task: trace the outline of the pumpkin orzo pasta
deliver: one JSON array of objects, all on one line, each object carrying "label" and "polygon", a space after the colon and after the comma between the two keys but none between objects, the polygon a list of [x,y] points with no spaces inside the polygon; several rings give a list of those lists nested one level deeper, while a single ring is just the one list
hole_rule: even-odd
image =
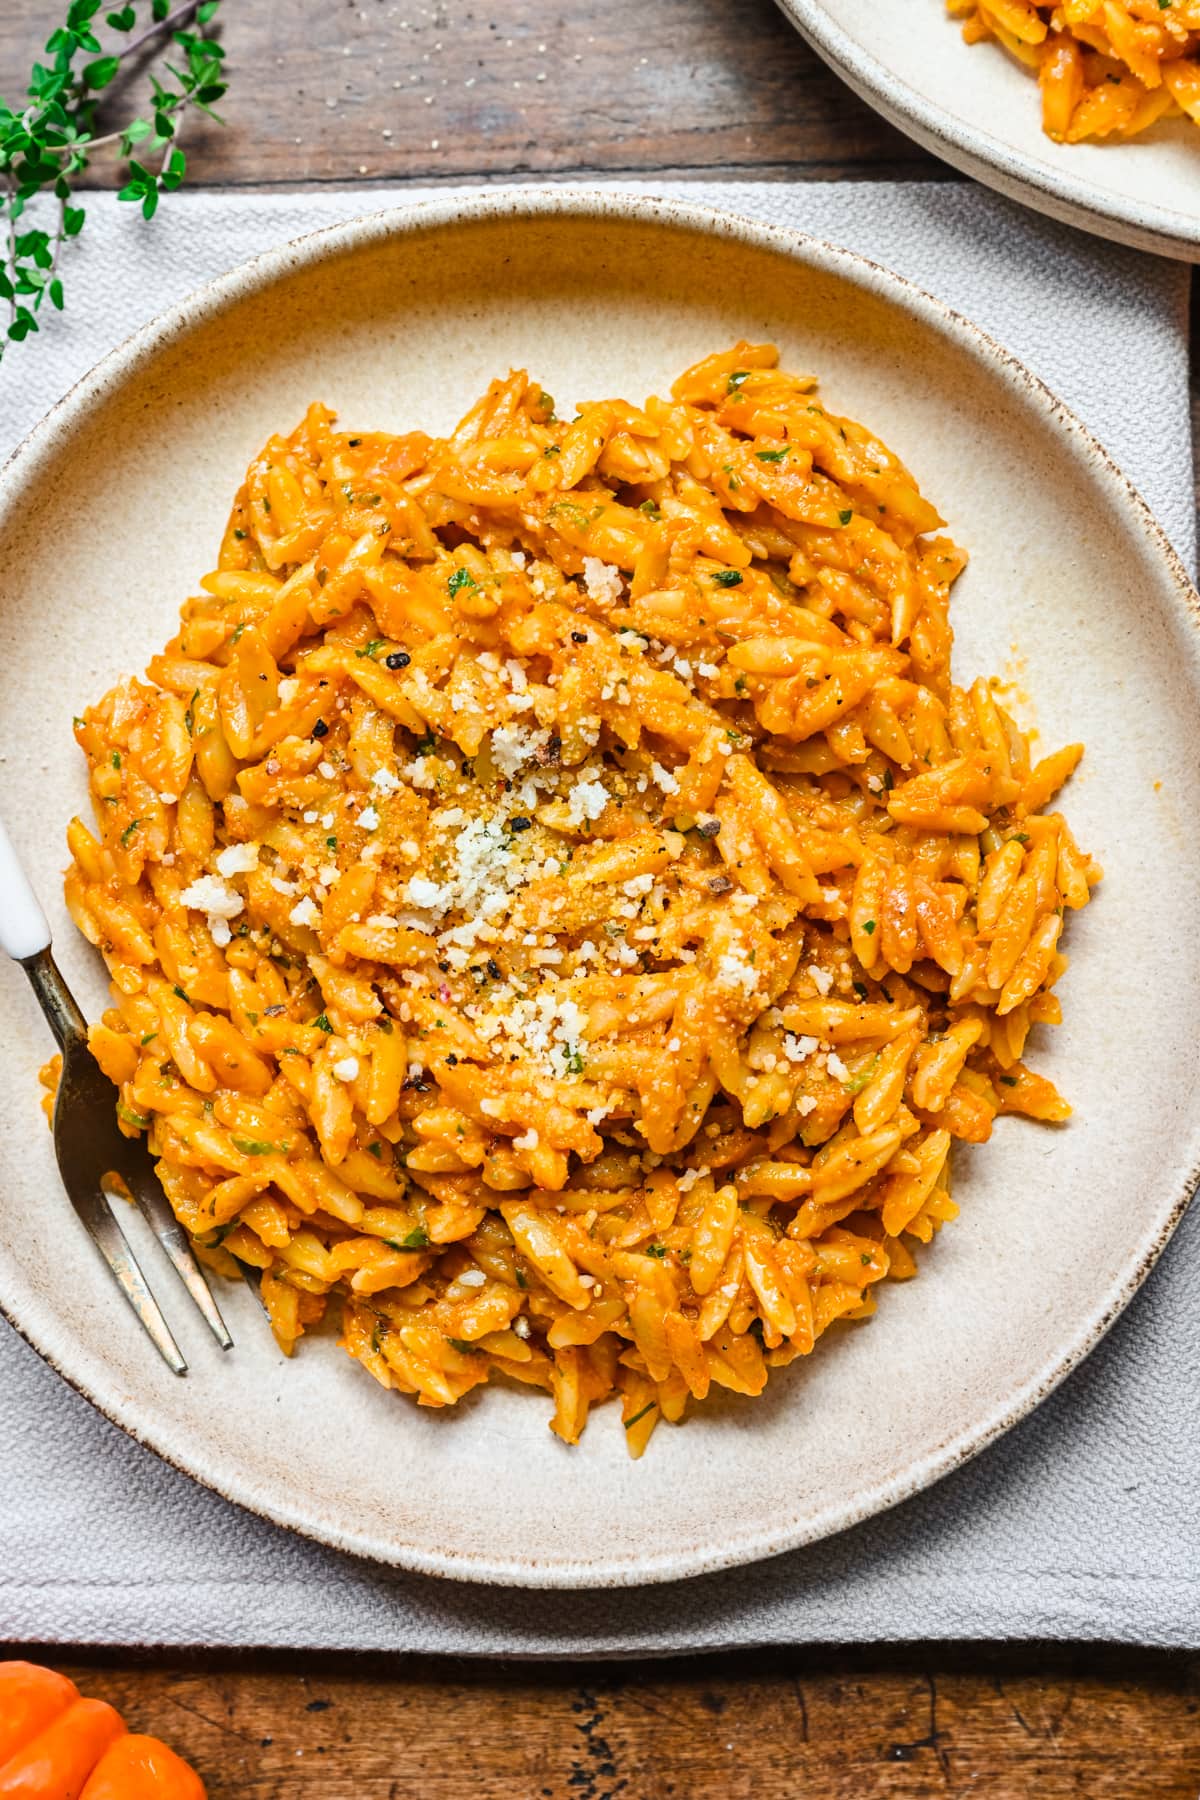
[{"label": "pumpkin orzo pasta", "polygon": [[99,826],[70,825],[69,909],[112,970],[114,1002],[89,1042],[119,1090],[122,1129],[147,1133],[169,1201],[214,1269],[252,1269],[285,1350],[336,1303],[344,1346],[382,1385],[444,1407],[497,1372],[552,1395],[554,1431],[575,1442],[592,1403],[618,1393],[631,1452],[715,1385],[751,1396],[836,1321],[869,1315],[877,1282],[914,1273],[913,1250],[952,1217],[948,1154],[954,1137],[983,1143],[1002,1112],[1061,1121],[1069,1107],[1021,1058],[1032,1026],[1057,1022],[1062,924],[1100,875],[1049,803],[1080,757],[1077,744],[1037,762],[988,681],[951,684],[948,594],[965,561],[903,466],[869,431],[824,409],[811,379],[780,372],[774,347],[741,343],[688,369],[665,399],[587,403],[569,420],[524,372],[496,381],[448,438],[339,431],[323,405],[256,457],[236,498],[217,560],[166,649],[77,720]]},{"label": "pumpkin orzo pasta", "polygon": [[1200,0],[946,0],[950,15],[964,19],[963,34],[970,43],[994,40],[1039,76],[1045,134],[1060,142],[1135,137],[1159,121],[1183,116],[1200,126]]}]

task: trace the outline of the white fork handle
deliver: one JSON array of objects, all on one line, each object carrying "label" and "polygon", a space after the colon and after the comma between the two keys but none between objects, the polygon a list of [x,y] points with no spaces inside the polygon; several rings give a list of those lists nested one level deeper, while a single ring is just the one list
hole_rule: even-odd
[{"label": "white fork handle", "polygon": [[23,962],[49,948],[51,941],[49,924],[18,858],[3,823],[0,818],[0,945],[13,959]]}]

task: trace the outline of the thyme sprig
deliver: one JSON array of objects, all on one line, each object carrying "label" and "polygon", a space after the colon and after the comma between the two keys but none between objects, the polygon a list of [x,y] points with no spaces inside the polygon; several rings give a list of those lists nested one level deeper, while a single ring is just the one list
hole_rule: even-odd
[{"label": "thyme sprig", "polygon": [[[222,122],[212,109],[225,92],[224,51],[211,32],[221,0],[186,0],[172,8],[169,0],[129,1],[105,14],[103,23],[112,35],[105,43],[97,34],[102,0],[69,0],[65,21],[52,32],[45,45],[46,62],[35,62],[22,108],[0,100],[0,306],[7,306],[8,322],[0,341],[0,360],[10,344],[39,331],[38,315],[46,301],[60,311],[65,303],[60,261],[64,246],[83,229],[85,207],[72,203],[74,187],[97,150],[112,149],[125,167],[126,179],[117,198],[140,205],[144,218],[153,218],[161,194],[177,190],[186,173],[186,157],[177,140],[184,114],[196,109]],[[167,54],[148,72],[149,94],[141,109],[121,128],[96,134],[96,115],[101,95],[131,74],[151,45]],[[33,223],[31,207],[44,196],[54,207],[52,223]]]}]

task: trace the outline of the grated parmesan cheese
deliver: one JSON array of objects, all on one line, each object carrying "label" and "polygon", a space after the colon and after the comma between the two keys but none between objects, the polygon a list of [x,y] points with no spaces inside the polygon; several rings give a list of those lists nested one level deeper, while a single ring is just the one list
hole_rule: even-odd
[{"label": "grated parmesan cheese", "polygon": [[603,782],[596,780],[580,780],[575,783],[571,790],[567,807],[568,822],[576,828],[588,822],[593,822],[601,817],[608,803],[609,797]]},{"label": "grated parmesan cheese", "polygon": [[724,953],[718,961],[715,973],[719,982],[730,988],[740,988],[749,996],[757,991],[759,984],[759,976],[753,966],[730,953]]},{"label": "grated parmesan cheese", "polygon": [[256,842],[244,844],[230,844],[218,852],[214,859],[215,866],[220,875],[227,878],[236,874],[249,872],[258,867],[260,846]]},{"label": "grated parmesan cheese", "polygon": [[519,725],[501,725],[492,732],[490,743],[492,759],[499,773],[508,778],[512,778],[520,768],[534,757],[547,741],[547,734]]},{"label": "grated parmesan cheese", "polygon": [[204,875],[194,881],[180,893],[180,903],[189,909],[205,912],[210,917],[226,920],[236,917],[243,909],[243,899],[237,892],[216,876]]},{"label": "grated parmesan cheese", "polygon": [[623,586],[620,570],[596,557],[585,556],[583,563],[584,584],[589,597],[602,606],[614,604],[622,598]]}]

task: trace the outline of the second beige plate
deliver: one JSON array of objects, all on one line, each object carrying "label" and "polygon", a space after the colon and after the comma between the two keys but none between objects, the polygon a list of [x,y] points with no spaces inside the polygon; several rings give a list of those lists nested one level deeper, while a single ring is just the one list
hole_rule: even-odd
[{"label": "second beige plate", "polygon": [[1055,144],[1043,133],[1037,80],[996,44],[968,46],[942,0],[777,0],[781,8],[818,52],[864,100],[925,148],[988,185],[1051,216],[1094,233],[1166,256],[1200,262],[1200,130],[1186,119],[1165,122],[1129,143]]},{"label": "second beige plate", "polygon": [[1200,1157],[1195,1030],[1200,994],[1194,899],[1200,888],[1200,643],[1195,596],[1149,515],[1086,434],[1022,368],[937,303],[863,261],[796,235],[700,211],[566,190],[386,213],[305,240],[255,261],[183,304],[108,359],[53,413],[0,478],[0,704],[7,749],[0,803],[53,919],[64,969],[93,1015],[105,1002],[101,966],[67,921],[59,895],[65,824],[86,798],[70,717],[124,671],[137,670],[173,630],[178,604],[212,563],[229,501],[252,452],[319,395],[351,426],[446,428],[498,370],[527,364],[562,401],[659,392],[688,361],[741,335],[777,339],[788,366],[818,371],[830,406],[867,422],[908,461],[973,559],[956,591],[959,676],[1012,669],[1015,645],[1045,744],[1085,737],[1089,756],[1065,797],[1071,823],[1108,872],[1094,904],[1071,922],[1064,1024],[1036,1057],[1077,1105],[1075,1121],[1058,1131],[1002,1119],[990,1146],[956,1156],[962,1220],[942,1233],[915,1282],[885,1291],[874,1322],[840,1331],[774,1380],[765,1400],[711,1405],[682,1430],[660,1429],[642,1463],[627,1460],[615,1409],[600,1409],[577,1450],[553,1438],[539,1394],[483,1389],[451,1413],[428,1413],[379,1389],[324,1337],[285,1364],[247,1292],[230,1295],[237,1349],[224,1358],[159,1278],[193,1373],[176,1381],[150,1351],[62,1196],[37,1101],[36,1072],[50,1045],[19,973],[0,969],[0,1304],[35,1346],[118,1424],[238,1503],[336,1546],[432,1573],[547,1587],[663,1580],[765,1556],[849,1525],[934,1481],[1020,1417],[1089,1349],[1132,1293],[1184,1207]]}]

